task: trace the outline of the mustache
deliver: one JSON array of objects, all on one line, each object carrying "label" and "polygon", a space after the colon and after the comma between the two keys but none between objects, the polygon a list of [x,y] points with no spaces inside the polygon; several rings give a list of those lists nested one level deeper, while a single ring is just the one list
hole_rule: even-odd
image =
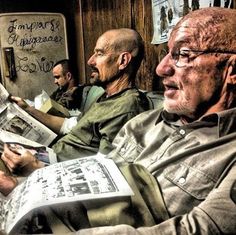
[{"label": "mustache", "polygon": [[99,70],[95,67],[91,66],[91,68],[90,66],[91,72],[99,72]]}]

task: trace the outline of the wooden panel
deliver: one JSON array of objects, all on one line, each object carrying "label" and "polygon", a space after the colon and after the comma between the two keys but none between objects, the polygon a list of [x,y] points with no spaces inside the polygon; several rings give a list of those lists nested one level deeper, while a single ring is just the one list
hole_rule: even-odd
[{"label": "wooden panel", "polygon": [[157,60],[156,51],[157,47],[155,45],[151,44],[153,32],[152,13],[151,4],[151,0],[140,0],[138,1],[133,1],[132,24],[133,28],[137,30],[141,35],[142,36],[145,43],[145,57],[138,74],[137,77],[137,86],[142,89],[147,90],[153,90],[153,81],[156,76],[155,73],[155,69],[157,64]]},{"label": "wooden panel", "polygon": [[[115,28],[126,27],[131,27],[131,16],[130,18],[131,6],[130,1],[124,0],[111,0],[113,1],[107,0],[81,0],[82,15],[83,27],[83,31],[84,51],[85,55],[84,58],[86,62],[93,53],[94,48],[98,37],[104,32],[109,29]],[[90,74],[90,69],[86,65],[86,69],[87,81]]]}]

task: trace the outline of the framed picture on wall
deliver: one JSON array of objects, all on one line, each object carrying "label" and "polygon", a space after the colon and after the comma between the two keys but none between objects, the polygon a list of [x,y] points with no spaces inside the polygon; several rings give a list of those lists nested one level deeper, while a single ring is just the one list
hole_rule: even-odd
[{"label": "framed picture on wall", "polygon": [[160,44],[168,41],[169,36],[172,29],[174,27],[181,17],[187,14],[191,11],[206,7],[213,7],[218,6],[216,7],[234,8],[235,0],[178,0],[180,1],[172,0],[152,0],[153,27],[154,31],[152,40],[152,44]]}]

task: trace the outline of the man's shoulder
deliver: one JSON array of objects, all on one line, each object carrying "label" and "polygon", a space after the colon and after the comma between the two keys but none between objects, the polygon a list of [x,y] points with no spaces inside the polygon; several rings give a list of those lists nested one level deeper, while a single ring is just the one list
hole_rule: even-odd
[{"label": "man's shoulder", "polygon": [[74,94],[81,93],[83,92],[83,87],[81,86],[74,86],[70,88],[63,93],[66,94],[72,94],[70,95]]},{"label": "man's shoulder", "polygon": [[153,109],[142,112],[134,117],[129,121],[133,124],[136,123],[140,123],[142,125],[146,122],[153,123],[151,122],[155,122],[156,123],[159,118],[161,114],[163,109],[162,108],[160,109]]},{"label": "man's shoulder", "polygon": [[127,89],[122,92],[119,96],[116,97],[119,98],[125,102],[132,104],[132,102],[139,101],[141,99],[146,99],[146,95],[138,90],[139,89],[130,88],[132,89]]},{"label": "man's shoulder", "polygon": [[[124,91],[123,98],[123,102],[126,103],[127,107],[129,107],[131,110],[132,108],[133,107],[141,107],[145,110],[147,110],[154,109],[153,100],[144,92],[140,90],[133,88],[135,89],[130,89],[125,92]],[[163,105],[159,105],[160,107]]]}]

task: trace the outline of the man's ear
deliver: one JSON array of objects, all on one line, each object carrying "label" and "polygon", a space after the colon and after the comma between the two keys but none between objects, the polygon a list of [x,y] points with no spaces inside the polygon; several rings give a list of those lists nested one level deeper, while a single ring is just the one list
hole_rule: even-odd
[{"label": "man's ear", "polygon": [[235,95],[236,87],[236,56],[232,56],[228,61],[227,66],[226,64],[225,75],[225,79],[227,86],[227,91],[229,92],[233,92]]},{"label": "man's ear", "polygon": [[132,58],[132,57],[131,53],[127,52],[124,52],[120,54],[119,59],[119,69],[122,70],[127,67],[130,62]]},{"label": "man's ear", "polygon": [[227,67],[227,75],[226,73],[227,78],[226,78],[229,84],[230,83],[236,85],[236,55],[234,55],[229,59]]},{"label": "man's ear", "polygon": [[72,75],[71,72],[67,72],[66,75],[68,81],[72,79]]}]

